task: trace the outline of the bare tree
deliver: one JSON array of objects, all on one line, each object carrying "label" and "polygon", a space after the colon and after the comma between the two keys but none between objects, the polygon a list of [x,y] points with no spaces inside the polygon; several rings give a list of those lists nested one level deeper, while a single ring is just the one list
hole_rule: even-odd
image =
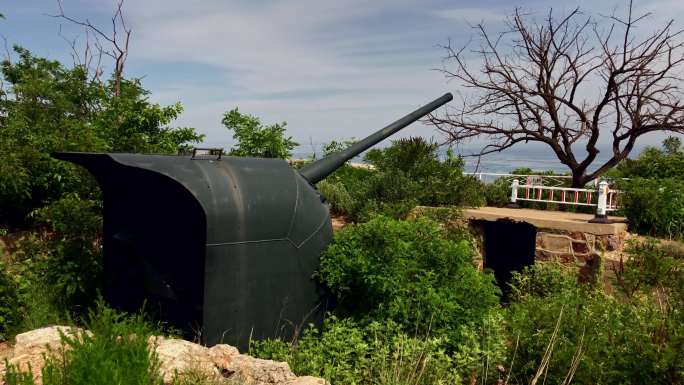
[{"label": "bare tree", "polygon": [[[102,29],[91,23],[88,19],[84,20],[78,20],[66,15],[63,7],[62,0],[57,0],[59,8],[59,14],[52,16],[69,21],[71,23],[84,27],[86,31],[86,41],[83,58],[80,57],[75,47],[75,41],[68,41],[72,49],[72,56],[74,56],[74,61],[89,68],[93,57],[97,57],[98,61],[94,71],[94,78],[98,80],[102,73],[101,61],[102,55],[110,56],[114,61],[115,65],[113,73],[114,83],[114,90],[115,96],[119,96],[121,92],[121,84],[123,77],[124,68],[129,52],[129,44],[132,30],[126,24],[123,12],[123,8],[124,0],[117,1],[114,13],[111,19],[111,30],[108,34]],[[97,54],[92,54],[90,44],[91,34]],[[107,46],[101,44],[104,41]]]},{"label": "bare tree", "polygon": [[[649,34],[636,34],[636,25],[643,25],[649,14],[634,17],[630,1],[626,17],[603,16],[604,24],[576,9],[563,18],[555,18],[551,10],[540,24],[517,8],[508,20],[508,31],[497,34],[488,33],[482,24],[474,26],[482,43],[475,50],[467,51],[470,44],[455,50],[450,43],[445,47],[448,53],[442,70],[447,78],[460,81],[467,91],[458,107],[452,107],[442,114],[430,116],[429,121],[447,135],[448,142],[458,142],[481,137],[489,141],[476,156],[502,151],[519,143],[538,142],[548,145],[562,163],[571,170],[573,186],[579,187],[598,177],[627,157],[638,139],[645,134],[656,131],[684,132],[684,108],[681,78],[684,56],[681,30],[673,30],[673,20]],[[597,159],[600,134],[604,134],[612,145],[612,153],[604,163],[592,165]],[[466,53],[473,53],[482,63],[478,70],[471,70]]]},{"label": "bare tree", "polygon": [[[77,38],[69,38],[62,33],[62,29],[60,24],[58,35],[69,45],[74,66],[79,66],[85,69],[86,73],[92,81],[100,81],[100,78],[103,73],[102,62],[103,51],[100,46],[98,36],[93,36],[92,32],[87,28],[85,28],[85,40],[83,46],[81,48]],[[94,40],[96,49],[93,49],[93,40]],[[93,64],[93,59],[97,59],[94,65]]]}]

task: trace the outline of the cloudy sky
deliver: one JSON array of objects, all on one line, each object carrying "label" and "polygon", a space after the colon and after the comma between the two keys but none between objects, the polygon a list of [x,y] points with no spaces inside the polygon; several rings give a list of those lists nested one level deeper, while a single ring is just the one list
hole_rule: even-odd
[{"label": "cloudy sky", "polygon": [[[163,103],[183,102],[186,110],[177,124],[196,127],[207,136],[207,145],[228,146],[233,142],[230,133],[220,126],[221,113],[238,106],[241,111],[257,115],[267,123],[287,121],[289,133],[303,145],[350,137],[359,138],[448,91],[459,91],[458,83],[447,83],[439,71],[445,53],[439,44],[466,42],[473,34],[471,25],[482,21],[493,31],[501,31],[506,14],[517,6],[542,16],[551,7],[559,14],[577,6],[591,15],[608,14],[624,8],[625,1],[554,1],[520,0],[516,3],[497,0],[434,0],[414,1],[392,0],[297,0],[283,1],[233,0],[126,0],[125,16],[133,32],[126,74],[130,77],[142,77],[154,100]],[[60,20],[48,16],[58,11],[56,0],[0,0],[0,11],[7,16],[0,24],[0,32],[10,44],[19,44],[41,55],[70,62],[68,45],[58,34]],[[114,5],[111,0],[64,0],[65,13],[106,27]],[[636,10],[654,12],[651,25],[674,17],[679,27],[684,26],[684,0],[636,1]],[[429,127],[416,123],[404,133],[440,137]],[[83,38],[82,31],[65,25],[63,35]]]}]

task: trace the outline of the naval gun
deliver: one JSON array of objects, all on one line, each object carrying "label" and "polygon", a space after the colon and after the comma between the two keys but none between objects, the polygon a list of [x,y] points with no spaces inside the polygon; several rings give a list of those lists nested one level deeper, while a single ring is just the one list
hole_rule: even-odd
[{"label": "naval gun", "polygon": [[94,176],[101,188],[103,199],[103,261],[104,277],[103,296],[112,306],[129,311],[138,311],[143,304],[156,310],[163,320],[181,330],[200,335],[204,344],[228,343],[245,349],[251,340],[279,337],[288,338],[303,325],[320,323],[323,315],[330,307],[325,294],[311,277],[319,266],[320,254],[332,240],[332,227],[328,206],[314,185],[359,154],[451,100],[453,95],[447,93],[342,151],[330,155],[296,170],[286,160],[224,156],[182,156],[105,153],[57,152],[53,157],[83,166]]}]

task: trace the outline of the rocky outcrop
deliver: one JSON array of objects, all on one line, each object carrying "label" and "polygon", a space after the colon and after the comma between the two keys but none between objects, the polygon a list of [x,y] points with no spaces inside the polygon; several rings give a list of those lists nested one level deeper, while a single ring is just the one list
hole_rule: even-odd
[{"label": "rocky outcrop", "polygon": [[[44,365],[46,354],[59,354],[63,348],[61,341],[61,334],[72,335],[76,335],[81,329],[62,326],[53,326],[35,330],[17,335],[14,346],[9,351],[5,352],[5,356],[10,364],[19,368],[23,371],[31,371],[37,384],[42,384],[41,375],[41,370]],[[5,361],[0,362],[0,379],[4,379],[5,365]]]},{"label": "rocky outcrop", "polygon": [[[234,379],[236,383],[259,385],[326,385],[323,379],[308,376],[298,377],[291,371],[288,363],[259,359],[241,354],[235,347],[228,345],[217,345],[210,348],[180,339],[161,337],[152,337],[147,341],[157,354],[160,364],[160,374],[164,377],[164,384],[170,384],[175,376],[183,376],[187,374],[199,375],[212,379]],[[17,335],[15,345],[4,354],[10,364],[32,371],[37,384],[41,384],[40,373],[46,355],[57,354],[63,349],[60,333],[75,335],[80,329],[61,326],[52,326]],[[4,362],[0,362],[0,379],[4,378]]]}]

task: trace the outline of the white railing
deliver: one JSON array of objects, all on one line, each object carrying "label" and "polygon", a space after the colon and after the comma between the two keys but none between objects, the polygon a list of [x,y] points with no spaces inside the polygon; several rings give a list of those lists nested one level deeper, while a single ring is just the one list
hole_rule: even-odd
[{"label": "white railing", "polygon": [[[492,183],[499,179],[511,181],[514,179],[524,180],[525,184],[551,186],[562,186],[572,179],[572,176],[568,175],[519,174],[501,173],[473,172],[467,172],[463,175],[470,175],[477,179],[481,182],[487,184]],[[598,182],[595,180],[591,182],[595,188]]]},{"label": "white railing", "polygon": [[[615,211],[619,208],[618,203],[619,190],[613,190],[608,187],[608,183],[604,180],[598,183],[597,189],[588,189],[550,186],[546,186],[539,184],[520,184],[519,179],[514,179],[511,185],[511,193],[510,200],[512,208],[516,206],[518,201],[525,201],[550,203],[581,206],[591,206],[596,207],[596,215],[592,222],[607,222],[607,212]],[[522,195],[519,193],[523,191]]]}]

